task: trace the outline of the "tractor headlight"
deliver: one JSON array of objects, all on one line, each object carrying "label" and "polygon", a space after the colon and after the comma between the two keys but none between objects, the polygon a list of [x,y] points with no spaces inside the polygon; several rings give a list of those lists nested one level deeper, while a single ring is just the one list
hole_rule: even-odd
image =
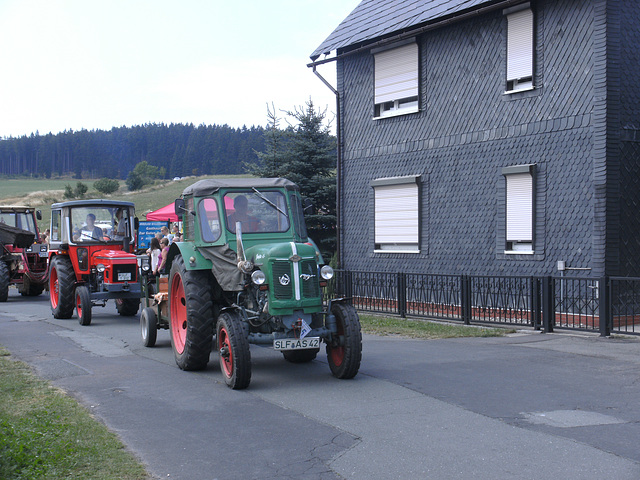
[{"label": "tractor headlight", "polygon": [[332,279],[334,275],[334,271],[332,267],[328,265],[324,265],[320,270],[320,275],[324,280],[328,280]]},{"label": "tractor headlight", "polygon": [[105,270],[105,265],[101,264],[98,264],[96,267],[97,271],[100,273],[104,272]]},{"label": "tractor headlight", "polygon": [[141,267],[142,271],[146,273],[150,271],[151,269],[149,264],[145,262],[141,265]]},{"label": "tractor headlight", "polygon": [[257,270],[252,273],[251,278],[252,282],[256,285],[261,285],[265,283],[266,279],[265,273],[260,270]]}]

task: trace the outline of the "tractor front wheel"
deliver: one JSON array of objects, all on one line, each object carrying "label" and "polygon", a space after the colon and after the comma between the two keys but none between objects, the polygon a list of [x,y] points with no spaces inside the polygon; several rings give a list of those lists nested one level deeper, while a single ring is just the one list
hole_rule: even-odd
[{"label": "tractor front wheel", "polygon": [[349,379],[354,377],[358,372],[360,366],[362,353],[362,342],[361,329],[358,314],[353,306],[344,304],[333,304],[331,311],[336,318],[337,329],[337,333],[333,335],[331,341],[327,343],[326,350],[328,361],[332,374],[336,377],[342,379]]},{"label": "tractor front wheel", "polygon": [[171,343],[177,365],[184,370],[200,370],[206,367],[211,353],[214,323],[214,311],[211,290],[211,272],[202,270],[186,270],[182,255],[177,255],[173,260],[169,276],[170,322],[170,329]]},{"label": "tractor front wheel", "polygon": [[9,267],[6,262],[0,260],[0,302],[6,302],[8,298],[8,293],[10,281],[10,272]]},{"label": "tractor front wheel", "polygon": [[74,308],[76,307],[75,296],[75,275],[71,261],[68,257],[58,256],[54,256],[51,262],[50,273],[49,277],[50,303],[54,318],[63,319],[67,319],[72,317]]},{"label": "tractor front wheel", "polygon": [[147,307],[142,310],[140,317],[140,319],[142,340],[145,347],[151,347],[155,346],[157,335],[157,316],[155,311],[152,307]]},{"label": "tractor front wheel", "polygon": [[233,389],[244,389],[249,385],[251,377],[251,358],[249,342],[242,324],[242,319],[239,313],[235,311],[229,311],[219,314],[217,325],[217,346],[219,354],[220,367],[226,384]]},{"label": "tractor front wheel", "polygon": [[92,306],[89,289],[85,286],[78,286],[75,291],[76,301],[76,307],[78,318],[80,325],[86,326],[90,325],[92,317]]}]

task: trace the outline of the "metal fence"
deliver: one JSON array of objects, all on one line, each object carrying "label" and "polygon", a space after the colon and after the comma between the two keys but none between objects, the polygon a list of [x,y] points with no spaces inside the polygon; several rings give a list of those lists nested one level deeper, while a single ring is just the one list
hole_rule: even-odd
[{"label": "metal fence", "polygon": [[347,297],[358,310],[392,315],[425,317],[470,323],[498,323],[528,326],[550,332],[555,328],[585,330],[607,335],[611,333],[640,334],[640,278],[613,277],[600,279],[576,277],[476,276],[352,271],[338,270],[325,291],[326,298]]}]

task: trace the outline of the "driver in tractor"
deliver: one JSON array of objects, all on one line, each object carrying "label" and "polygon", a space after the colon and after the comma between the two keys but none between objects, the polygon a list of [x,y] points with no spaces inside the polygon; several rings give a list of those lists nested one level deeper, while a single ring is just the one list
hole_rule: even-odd
[{"label": "driver in tractor", "polygon": [[243,195],[239,195],[234,200],[234,212],[228,216],[228,226],[231,231],[235,233],[236,227],[236,221],[241,223],[243,232],[256,232],[260,230],[261,221],[257,218],[248,214],[248,199]]},{"label": "driver in tractor", "polygon": [[92,213],[89,213],[86,218],[86,224],[78,231],[74,235],[74,241],[102,241],[104,234],[101,228],[95,225],[96,216]]}]

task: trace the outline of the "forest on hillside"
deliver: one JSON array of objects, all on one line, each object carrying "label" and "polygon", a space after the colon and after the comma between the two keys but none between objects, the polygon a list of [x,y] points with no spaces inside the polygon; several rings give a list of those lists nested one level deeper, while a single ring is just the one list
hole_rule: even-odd
[{"label": "forest on hillside", "polygon": [[0,175],[22,175],[43,177],[60,176],[72,174],[77,178],[89,177],[98,178],[104,177],[125,179],[138,163],[144,161],[163,170],[166,178],[172,178],[177,176],[244,173],[243,164],[257,162],[255,151],[262,151],[264,147],[264,129],[260,127],[231,128],[227,125],[159,124],[153,123],[131,127],[115,127],[108,131],[100,130],[65,131],[57,134],[41,135],[37,132],[28,136],[0,139]]}]

